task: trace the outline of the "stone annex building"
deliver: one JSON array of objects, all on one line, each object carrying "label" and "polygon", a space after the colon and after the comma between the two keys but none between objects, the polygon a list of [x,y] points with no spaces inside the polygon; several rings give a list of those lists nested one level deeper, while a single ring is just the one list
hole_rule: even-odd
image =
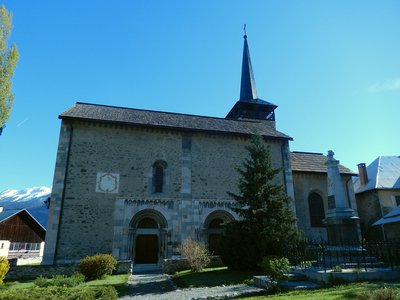
[{"label": "stone annex building", "polygon": [[[293,139],[275,128],[275,105],[257,97],[247,39],[245,34],[242,66],[240,98],[224,118],[218,118],[81,103],[77,103],[60,115],[61,127],[50,208],[43,264],[78,262],[83,257],[97,253],[111,253],[119,260],[131,259],[137,264],[161,264],[163,259],[179,255],[177,248],[183,240],[190,237],[204,242],[212,252],[218,254],[218,248],[223,222],[239,218],[231,209],[235,202],[226,192],[238,193],[237,187],[239,176],[236,168],[241,166],[247,154],[245,148],[252,134],[260,133],[269,147],[274,168],[283,168],[276,181],[284,185],[288,194],[294,200],[292,205],[298,220],[298,227],[310,238],[317,239],[329,237],[324,221],[327,212],[335,207],[335,203],[328,200],[326,156],[314,153],[290,152],[289,142]],[[355,173],[339,164],[341,181],[346,191],[348,209],[356,210],[355,201],[351,178]]]}]

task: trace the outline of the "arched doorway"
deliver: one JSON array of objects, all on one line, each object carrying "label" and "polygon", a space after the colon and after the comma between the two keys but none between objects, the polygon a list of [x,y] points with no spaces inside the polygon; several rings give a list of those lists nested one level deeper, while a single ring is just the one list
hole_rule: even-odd
[{"label": "arched doorway", "polygon": [[212,255],[220,255],[220,243],[224,229],[223,224],[229,221],[234,219],[232,215],[227,212],[223,211],[217,211],[210,214],[207,218],[204,224],[206,235],[208,249]]},{"label": "arched doorway", "polygon": [[135,264],[157,264],[161,262],[161,259],[164,255],[166,248],[166,220],[159,212],[152,210],[146,210],[134,216],[131,222],[131,227],[133,227],[132,244],[132,257]]},{"label": "arched doorway", "polygon": [[[135,244],[135,264],[158,264],[158,251],[159,253],[158,244],[158,225],[155,220],[148,217],[139,220],[137,230],[144,234],[137,234]],[[154,232],[150,232],[154,230],[145,230],[147,229],[155,229]]]}]

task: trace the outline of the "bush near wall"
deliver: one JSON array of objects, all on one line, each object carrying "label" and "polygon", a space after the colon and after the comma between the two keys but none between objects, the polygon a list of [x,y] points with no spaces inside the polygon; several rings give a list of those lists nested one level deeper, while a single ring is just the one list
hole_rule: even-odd
[{"label": "bush near wall", "polygon": [[97,254],[92,256],[88,256],[81,260],[79,264],[79,270],[85,277],[87,281],[92,280],[99,279],[107,275],[111,275],[116,268],[117,262],[114,257],[110,254]]},{"label": "bush near wall", "polygon": [[9,262],[8,261],[6,257],[0,257],[0,284],[2,284],[4,279],[10,268]]}]

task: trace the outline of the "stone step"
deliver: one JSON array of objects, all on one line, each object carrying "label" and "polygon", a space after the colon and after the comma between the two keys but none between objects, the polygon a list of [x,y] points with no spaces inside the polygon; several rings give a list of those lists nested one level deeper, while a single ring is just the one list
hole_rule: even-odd
[{"label": "stone step", "polygon": [[157,264],[135,264],[133,267],[133,274],[157,274],[162,273],[162,266]]}]

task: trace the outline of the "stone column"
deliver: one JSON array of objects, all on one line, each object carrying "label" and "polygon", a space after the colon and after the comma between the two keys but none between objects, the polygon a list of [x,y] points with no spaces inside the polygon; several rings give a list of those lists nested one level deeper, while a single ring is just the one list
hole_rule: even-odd
[{"label": "stone column", "polygon": [[359,228],[359,219],[352,208],[349,205],[349,200],[346,193],[345,187],[340,174],[338,166],[340,161],[334,159],[334,152],[330,150],[328,153],[326,163],[327,169],[328,191],[328,210],[326,216],[325,222],[327,226],[328,236],[329,242],[333,244],[339,244],[357,242],[359,241],[358,226]]}]

